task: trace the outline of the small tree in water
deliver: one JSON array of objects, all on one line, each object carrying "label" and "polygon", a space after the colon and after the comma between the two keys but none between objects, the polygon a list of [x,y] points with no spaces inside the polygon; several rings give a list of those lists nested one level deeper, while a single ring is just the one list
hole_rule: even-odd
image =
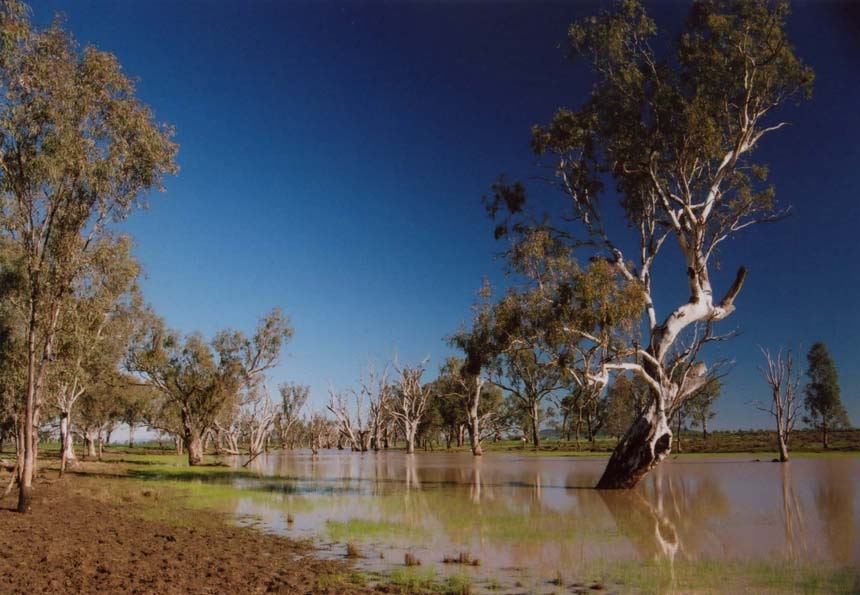
[{"label": "small tree in water", "polygon": [[799,374],[795,371],[793,356],[790,350],[784,352],[781,348],[775,355],[763,347],[762,352],[767,364],[759,369],[772,392],[770,406],[765,406],[755,402],[757,407],[773,416],[777,424],[778,458],[779,462],[788,462],[788,450],[790,435],[794,428],[799,410],[799,403],[797,399],[800,380]]},{"label": "small tree in water", "polygon": [[807,356],[808,368],[806,373],[808,380],[805,390],[804,404],[808,415],[803,420],[820,431],[824,448],[829,448],[829,431],[849,427],[850,423],[841,398],[836,366],[824,343],[818,342],[813,345]]},{"label": "small tree in water", "polygon": [[[681,37],[659,56],[651,44],[657,29],[638,1],[625,0],[615,10],[571,25],[569,32],[571,55],[588,61],[596,77],[589,99],[578,110],[560,109],[548,125],[534,127],[532,145],[537,154],[553,158],[557,185],[569,199],[568,208],[544,218],[527,215],[525,188],[498,182],[488,211],[499,220],[495,235],[510,237],[516,246],[536,228],[545,229],[574,249],[589,249],[589,260],[611,263],[623,277],[638,284],[643,294],[647,342],[628,341],[625,349],[607,350],[594,381],[607,385],[610,372],[627,369],[640,377],[650,388],[649,404],[628,429],[612,455],[597,488],[631,488],[668,455],[673,437],[668,421],[709,378],[707,367],[699,360],[701,346],[714,339],[714,324],[731,316],[747,273],[742,266],[720,295],[711,274],[718,247],[742,229],[781,217],[785,212],[776,208],[773,188],[766,184],[767,168],[751,158],[760,141],[788,124],[773,117],[783,103],[810,94],[814,74],[796,55],[784,32],[789,8],[785,2],[695,1]],[[665,244],[671,238],[678,244],[689,296],[658,318],[651,273],[656,260],[666,260]],[[606,210],[597,198],[606,182],[611,182],[620,200],[620,211]],[[618,239],[619,230],[633,230],[634,238]],[[623,213],[626,222],[610,222],[616,212]],[[567,334],[581,341],[573,328]]]}]

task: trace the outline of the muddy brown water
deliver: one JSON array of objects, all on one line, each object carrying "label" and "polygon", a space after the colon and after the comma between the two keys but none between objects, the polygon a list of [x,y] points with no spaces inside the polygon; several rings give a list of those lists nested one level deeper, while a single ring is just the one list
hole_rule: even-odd
[{"label": "muddy brown water", "polygon": [[[743,457],[679,458],[667,461],[632,492],[599,492],[592,489],[607,459],[490,454],[478,459],[459,453],[420,453],[410,456],[397,452],[366,453],[293,451],[272,453],[251,462],[260,478],[237,480],[236,514],[253,516],[266,529],[287,535],[313,538],[333,556],[341,555],[347,541],[356,544],[365,557],[358,563],[364,568],[389,570],[402,566],[407,551],[438,573],[463,573],[486,588],[525,587],[534,592],[553,592],[553,580],[575,581],[625,580],[642,562],[667,566],[674,577],[675,568],[707,561],[735,565],[801,563],[835,571],[860,568],[860,457],[797,458],[784,465]],[[443,564],[442,559],[463,553],[481,562],[479,566]]]}]

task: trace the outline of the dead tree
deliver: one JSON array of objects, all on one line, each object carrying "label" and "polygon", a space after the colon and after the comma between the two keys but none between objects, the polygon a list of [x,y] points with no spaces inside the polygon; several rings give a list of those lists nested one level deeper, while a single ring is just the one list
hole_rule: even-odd
[{"label": "dead tree", "polygon": [[765,365],[758,368],[771,390],[771,399],[768,406],[757,401],[753,402],[757,408],[770,414],[776,420],[779,455],[779,463],[788,461],[788,448],[790,435],[794,428],[799,410],[797,396],[800,383],[800,375],[795,369],[791,350],[780,349],[774,356],[768,348],[760,348],[765,360]]},{"label": "dead tree", "polygon": [[368,405],[368,414],[366,431],[370,449],[378,451],[382,445],[386,422],[386,406],[391,396],[392,388],[388,376],[388,366],[384,368],[381,373],[377,373],[373,365],[368,365],[367,370],[359,380],[360,390],[362,394],[362,400],[367,399]]},{"label": "dead tree", "polygon": [[406,454],[413,454],[418,427],[425,412],[431,390],[428,386],[423,386],[421,381],[428,357],[415,366],[406,366],[400,367],[396,359],[393,365],[399,376],[396,389],[392,394],[392,398],[385,404],[388,411],[401,427],[406,443]]},{"label": "dead tree", "polygon": [[268,389],[265,385],[261,385],[250,394],[243,406],[239,424],[248,442],[248,453],[253,459],[263,452],[268,439],[274,428],[277,415],[277,410],[270,397]]},{"label": "dead tree", "polygon": [[[359,433],[361,404],[359,394],[352,392],[356,397],[357,412],[355,419],[351,416],[348,405],[347,393],[336,391],[330,386],[329,391],[330,400],[327,409],[334,415],[338,431],[340,437],[347,440],[353,451],[361,451],[361,443]],[[340,439],[338,443],[340,446]]]}]

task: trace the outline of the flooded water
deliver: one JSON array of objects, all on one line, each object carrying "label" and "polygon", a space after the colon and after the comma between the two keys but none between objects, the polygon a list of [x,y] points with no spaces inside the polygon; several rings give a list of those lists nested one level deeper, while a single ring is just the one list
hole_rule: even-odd
[{"label": "flooded water", "polygon": [[[365,569],[390,570],[401,567],[407,551],[440,574],[466,574],[482,589],[554,592],[559,582],[604,583],[626,590],[662,590],[707,587],[710,580],[729,580],[740,590],[791,590],[800,583],[819,591],[860,588],[860,457],[798,458],[784,465],[738,457],[680,458],[666,462],[634,491],[605,493],[592,490],[607,460],[572,457],[544,457],[490,454],[478,459],[459,453],[377,453],[323,452],[316,456],[303,451],[273,453],[251,462],[260,477],[237,480],[233,511],[271,531],[295,537],[311,537],[333,556],[342,556],[347,542],[355,544],[365,557],[358,563]],[[443,564],[443,559],[465,552],[481,565]],[[841,575],[839,584],[826,582]]]}]

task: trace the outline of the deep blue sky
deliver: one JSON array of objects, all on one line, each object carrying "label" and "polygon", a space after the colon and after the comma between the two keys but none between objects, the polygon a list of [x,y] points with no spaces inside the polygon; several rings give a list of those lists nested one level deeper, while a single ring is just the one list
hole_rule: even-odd
[{"label": "deep blue sky", "polygon": [[[252,330],[258,317],[277,304],[290,314],[297,333],[273,378],[311,384],[313,404],[323,406],[329,381],[341,388],[353,382],[368,359],[383,361],[396,350],[404,361],[430,355],[433,374],[447,352],[442,338],[470,318],[469,307],[483,276],[504,283],[490,224],[479,201],[501,171],[517,179],[536,172],[528,145],[530,124],[546,121],[559,105],[578,106],[589,88],[583,72],[567,63],[562,48],[568,22],[596,11],[597,4],[407,4],[178,1],[57,1],[33,2],[34,20],[46,24],[60,10],[79,40],[116,53],[127,72],[140,78],[139,93],[161,119],[176,125],[181,173],[167,181],[167,193],[152,198],[149,212],[135,214],[124,227],[136,236],[137,253],[147,273],[145,296],[173,327],[210,334],[226,326]],[[711,354],[732,356],[737,362],[718,407],[717,427],[754,427],[769,423],[747,403],[768,394],[757,372],[759,345],[793,344],[805,351],[816,339],[826,341],[840,369],[843,396],[854,424],[860,423],[860,210],[857,191],[860,186],[860,78],[860,18],[857,10],[835,3],[797,4],[789,27],[799,54],[818,71],[813,101],[787,111],[793,126],[765,143],[760,154],[769,161],[780,202],[794,206],[790,220],[744,233],[724,250],[718,283],[727,284],[739,263],[750,267],[749,279],[724,329],[740,328],[744,334]],[[681,268],[667,262],[657,279],[667,279],[659,314],[686,297]],[[657,5],[658,27],[676,28],[686,12],[685,3]]]}]

